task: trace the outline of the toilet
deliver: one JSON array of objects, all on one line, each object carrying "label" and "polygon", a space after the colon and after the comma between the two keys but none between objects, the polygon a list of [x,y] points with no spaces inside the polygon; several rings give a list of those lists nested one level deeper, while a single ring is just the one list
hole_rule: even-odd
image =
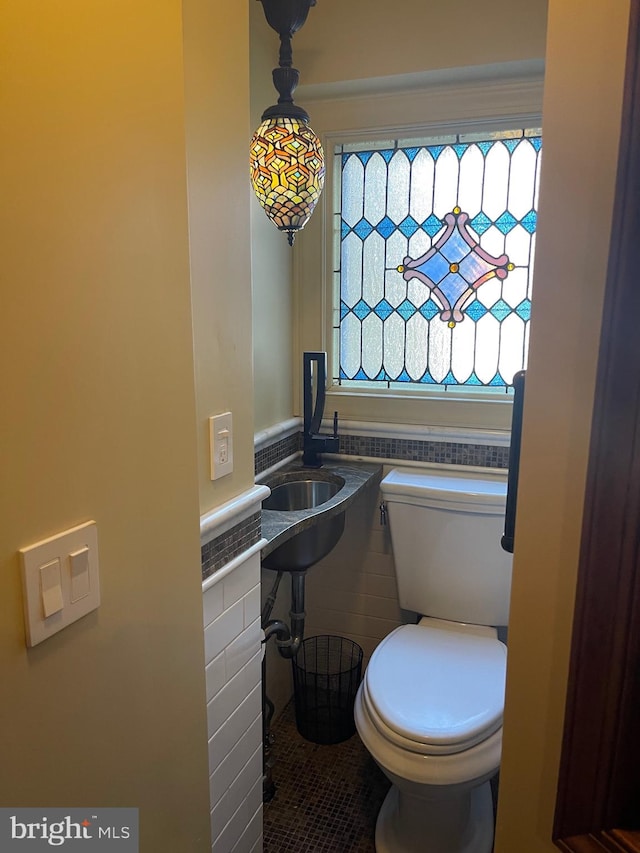
[{"label": "toilet", "polygon": [[400,607],[419,613],[417,624],[399,626],[380,642],[372,655],[356,697],[355,720],[360,739],[392,784],[377,818],[375,840],[377,853],[491,853],[495,826],[490,782],[500,764],[507,647],[498,639],[497,628],[508,624],[512,557],[501,549],[506,497],[505,471],[443,467],[439,469],[394,469],[382,480],[381,489],[389,520]]}]

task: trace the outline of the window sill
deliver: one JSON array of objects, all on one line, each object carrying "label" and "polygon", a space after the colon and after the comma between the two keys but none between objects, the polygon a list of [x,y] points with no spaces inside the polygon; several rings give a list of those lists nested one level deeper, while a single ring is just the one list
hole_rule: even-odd
[{"label": "window sill", "polygon": [[[328,419],[334,410],[338,411],[341,425],[348,422],[357,422],[392,430],[419,429],[423,438],[426,431],[452,432],[465,438],[432,438],[438,440],[477,443],[476,437],[480,432],[492,435],[510,435],[513,394],[478,394],[459,392],[410,392],[402,393],[390,390],[383,393],[374,392],[370,389],[346,389],[334,386],[327,393],[325,411]],[[492,441],[484,443],[501,443]]]}]

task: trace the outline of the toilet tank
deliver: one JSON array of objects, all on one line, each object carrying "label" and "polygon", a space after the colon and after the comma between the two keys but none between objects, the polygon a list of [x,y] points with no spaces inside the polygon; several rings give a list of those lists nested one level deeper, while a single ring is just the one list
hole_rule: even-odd
[{"label": "toilet tank", "polygon": [[396,468],[382,480],[381,489],[387,509],[401,607],[427,616],[480,625],[502,626],[508,624],[512,556],[501,549],[506,497],[506,472]]}]

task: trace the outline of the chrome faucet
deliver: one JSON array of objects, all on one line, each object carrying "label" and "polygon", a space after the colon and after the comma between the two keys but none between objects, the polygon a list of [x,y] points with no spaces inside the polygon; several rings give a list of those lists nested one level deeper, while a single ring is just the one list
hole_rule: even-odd
[{"label": "chrome faucet", "polygon": [[303,445],[303,466],[308,467],[321,467],[322,463],[320,454],[324,452],[335,453],[339,452],[338,421],[338,413],[334,411],[332,435],[322,434],[320,430],[324,410],[326,387],[326,352],[304,352],[303,357],[303,392],[304,422]]}]

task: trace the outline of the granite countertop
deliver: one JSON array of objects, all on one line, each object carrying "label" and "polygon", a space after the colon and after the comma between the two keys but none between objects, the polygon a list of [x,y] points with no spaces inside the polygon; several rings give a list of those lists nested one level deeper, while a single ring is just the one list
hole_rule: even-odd
[{"label": "granite countertop", "polygon": [[344,479],[344,485],[332,498],[315,508],[291,511],[262,510],[262,537],[268,540],[262,551],[263,558],[300,532],[324,519],[328,519],[345,511],[353,502],[364,488],[371,486],[378,486],[382,477],[382,465],[377,463],[338,460],[334,461],[326,457],[321,468],[304,468],[299,460],[290,464],[263,478],[259,478],[256,482],[273,488],[292,479],[335,480],[335,476]]}]

